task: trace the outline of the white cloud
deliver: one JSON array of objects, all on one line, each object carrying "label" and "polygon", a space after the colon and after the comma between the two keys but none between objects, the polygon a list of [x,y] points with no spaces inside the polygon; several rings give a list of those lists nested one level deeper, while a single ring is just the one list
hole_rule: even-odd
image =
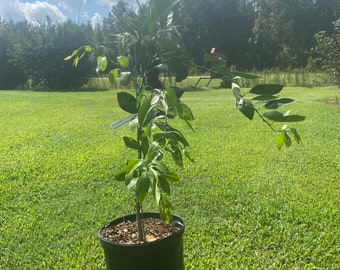
[{"label": "white cloud", "polygon": [[20,3],[23,12],[26,20],[33,23],[34,22],[41,22],[46,20],[46,16],[50,17],[50,18],[53,23],[56,22],[66,21],[66,18],[58,8],[58,7],[51,5],[46,2],[40,2],[38,1],[34,3]]},{"label": "white cloud", "polygon": [[78,13],[83,9],[85,4],[86,4],[86,0],[55,0],[53,1],[58,2],[58,6],[59,6],[64,9],[72,13]]},{"label": "white cloud", "polygon": [[34,3],[28,3],[30,2],[23,3],[18,0],[0,0],[0,17],[5,20],[12,20],[16,22],[18,21],[25,20],[33,24],[38,24],[45,21],[47,16],[50,18],[52,23],[60,22],[66,20],[66,18],[61,12],[57,6],[49,4],[45,0],[44,2],[38,1]]},{"label": "white cloud", "polygon": [[92,28],[95,28],[102,23],[102,18],[100,14],[99,13],[95,13],[91,20],[91,24]]},{"label": "white cloud", "polygon": [[19,21],[25,19],[23,12],[18,8],[19,2],[19,0],[11,1],[0,0],[0,17],[5,20],[9,20],[11,19],[14,21]]},{"label": "white cloud", "polygon": [[[120,1],[118,0],[96,0],[97,4],[101,5],[104,6],[102,5],[107,5],[111,6],[116,4]],[[137,4],[136,0],[125,0],[125,2],[131,5],[135,5]],[[148,1],[146,0],[139,0],[140,4],[145,3]]]}]

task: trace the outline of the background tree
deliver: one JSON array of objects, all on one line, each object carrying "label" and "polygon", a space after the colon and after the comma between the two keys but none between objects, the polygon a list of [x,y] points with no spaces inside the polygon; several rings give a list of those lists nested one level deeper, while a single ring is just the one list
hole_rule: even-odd
[{"label": "background tree", "polygon": [[26,33],[25,42],[21,42],[8,51],[11,55],[11,59],[24,68],[26,79],[31,79],[34,85],[41,88],[56,89],[75,88],[81,86],[94,74],[89,64],[84,66],[78,70],[74,68],[63,60],[69,51],[81,44],[87,44],[89,37],[93,32],[92,28],[88,25],[79,26],[70,21],[61,24],[55,25],[48,23],[39,27],[33,27]]},{"label": "background tree", "polygon": [[331,0],[326,1],[322,0],[288,0],[284,1],[278,0],[258,0],[256,1],[250,1],[256,13],[256,17],[253,30],[254,54],[257,58],[253,63],[260,63],[256,67],[260,69],[264,68],[279,67],[284,68],[289,66],[296,67],[302,67],[306,65],[308,57],[305,51],[313,46],[314,42],[313,34],[321,30],[330,29],[332,20],[334,21],[340,9],[340,2]]},{"label": "background tree", "polygon": [[185,45],[196,63],[203,65],[203,54],[210,52],[211,48],[216,48],[216,52],[226,55],[228,65],[237,65],[241,67],[245,67],[249,65],[249,60],[245,52],[249,51],[249,40],[251,33],[253,17],[246,13],[242,7],[242,2],[238,0],[182,0],[180,10],[181,18],[181,22],[184,26],[183,33]]},{"label": "background tree", "polygon": [[22,66],[18,63],[12,59],[8,52],[24,37],[25,37],[27,32],[29,31],[30,27],[26,22],[23,22],[16,24],[12,22],[6,23],[0,21],[0,89],[14,89],[25,83],[27,79],[26,79],[24,70]]},{"label": "background tree", "polygon": [[322,69],[326,71],[330,78],[336,82],[339,87],[340,85],[340,18],[333,23],[334,27],[334,33],[327,35],[326,31],[321,31],[316,34],[315,37],[317,43],[315,47],[311,51],[312,55],[314,56],[316,61],[318,65],[320,65]]},{"label": "background tree", "polygon": [[0,88],[5,89],[14,89],[23,85],[26,81],[30,80],[33,85],[46,89],[66,89],[79,87],[87,81],[94,74],[90,64],[84,66],[79,69],[74,69],[72,65],[63,60],[70,50],[83,44],[89,43],[94,34],[94,30],[88,25],[78,25],[70,21],[64,23],[53,25],[48,21],[45,25],[34,26],[26,22],[11,23],[2,23],[0,26],[0,60]]}]

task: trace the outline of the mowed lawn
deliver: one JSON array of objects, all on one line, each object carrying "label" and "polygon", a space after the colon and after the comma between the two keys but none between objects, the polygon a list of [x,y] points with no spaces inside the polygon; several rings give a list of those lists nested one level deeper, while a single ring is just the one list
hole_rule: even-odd
[{"label": "mowed lawn", "polygon": [[[187,221],[184,242],[185,264],[188,269],[340,269],[340,89],[335,87],[317,88],[285,88],[281,94],[297,100],[286,108],[308,117],[304,122],[294,124],[303,137],[303,146],[294,145],[288,149],[277,150],[275,144],[276,135],[258,119],[250,121],[237,111],[231,90],[211,90],[187,91],[181,100],[192,108],[196,119],[193,123],[195,133],[178,121],[173,126],[183,128],[191,146],[191,151],[195,158],[195,163],[187,161],[184,168],[177,171],[183,180],[173,186],[172,202],[176,213]],[[104,256],[97,237],[98,229],[113,218],[133,212],[133,202],[123,183],[113,181],[113,176],[121,164],[134,154],[125,148],[121,136],[129,133],[128,125],[115,130],[110,130],[110,124],[126,115],[117,107],[116,90],[96,92],[60,92],[0,91],[0,270],[23,269],[105,269]],[[151,200],[146,202],[145,210],[155,210]]]}]

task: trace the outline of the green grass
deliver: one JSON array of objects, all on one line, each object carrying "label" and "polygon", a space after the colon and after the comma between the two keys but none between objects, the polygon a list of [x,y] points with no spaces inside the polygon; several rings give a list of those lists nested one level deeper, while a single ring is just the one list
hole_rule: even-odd
[{"label": "green grass", "polygon": [[[306,121],[295,125],[304,137],[304,147],[296,146],[278,151],[275,147],[275,135],[259,120],[249,121],[234,108],[234,98],[230,90],[208,90],[186,92],[182,101],[191,106],[196,118],[194,122],[195,133],[183,127],[191,146],[191,150],[195,157],[195,163],[186,162],[185,168],[178,171],[183,180],[174,186],[172,200],[176,213],[183,217],[187,225],[184,240],[185,263],[187,269],[340,269],[340,126],[339,122],[340,108],[335,102],[340,90],[334,87],[317,88],[287,88],[282,92],[298,101],[288,107],[294,112],[307,116]],[[114,90],[97,92],[64,92],[0,91],[0,269],[105,269],[104,258],[97,236],[98,229],[113,218],[133,212],[133,204],[123,184],[112,180],[117,169],[132,153],[125,148],[120,136],[128,132],[128,126],[112,131],[109,124],[125,115],[118,107]],[[146,210],[155,210],[149,200],[146,204]],[[334,104],[326,104],[330,99]]]}]

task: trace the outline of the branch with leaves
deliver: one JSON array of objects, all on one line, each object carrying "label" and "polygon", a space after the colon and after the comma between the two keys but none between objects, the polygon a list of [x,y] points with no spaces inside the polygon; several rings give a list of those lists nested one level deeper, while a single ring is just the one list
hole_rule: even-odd
[{"label": "branch with leaves", "polygon": [[[300,136],[295,128],[287,125],[287,123],[304,121],[303,120],[307,117],[299,115],[291,115],[290,110],[283,112],[278,111],[277,109],[290,103],[294,102],[294,99],[288,98],[281,98],[277,96],[283,88],[283,85],[271,84],[261,84],[257,85],[250,90],[249,93],[255,95],[255,96],[250,99],[246,99],[241,93],[240,87],[237,84],[233,83],[232,88],[233,93],[236,99],[236,106],[248,119],[253,120],[255,112],[272,131],[280,133],[277,137],[276,144],[277,148],[281,149],[283,145],[290,147],[292,143],[291,135],[298,144],[302,143]],[[260,109],[254,106],[254,101],[267,111],[262,114],[260,113]],[[277,123],[285,123],[280,129],[275,129],[274,124]]]}]

